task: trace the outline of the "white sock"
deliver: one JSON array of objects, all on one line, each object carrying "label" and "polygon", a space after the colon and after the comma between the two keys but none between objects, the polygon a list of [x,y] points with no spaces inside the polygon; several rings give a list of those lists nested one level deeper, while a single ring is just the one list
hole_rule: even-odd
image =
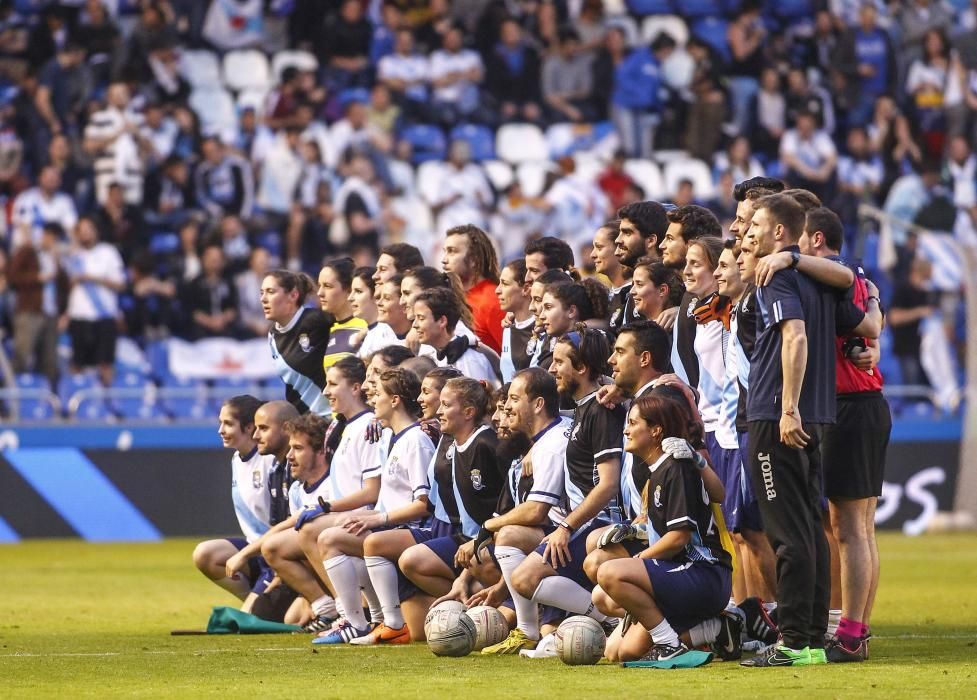
[{"label": "white sock", "polygon": [[319,617],[323,616],[328,617],[337,617],[337,611],[335,601],[330,595],[326,594],[311,602],[311,608],[314,616]]},{"label": "white sock", "polygon": [[360,582],[353,562],[358,561],[362,563],[362,559],[345,555],[340,555],[323,561],[331,582],[338,595],[337,608],[341,605],[346,619],[356,628],[361,630],[366,628],[367,624],[360,600]]},{"label": "white sock", "polygon": [[777,602],[764,602],[763,605],[764,609],[769,613],[777,609]]},{"label": "white sock", "polygon": [[403,628],[404,620],[401,613],[398,586],[397,570],[395,565],[384,557],[374,556],[365,556],[364,558],[370,579],[375,589],[381,605],[385,626],[395,629]]},{"label": "white sock", "polygon": [[827,633],[828,636],[834,636],[836,633],[841,620],[842,610],[829,610]]},{"label": "white sock", "polygon": [[597,609],[592,600],[592,594],[574,581],[566,577],[560,576],[549,576],[542,579],[531,599],[536,602],[554,607],[570,612],[591,617],[599,622],[604,622],[608,618]]},{"label": "white sock", "polygon": [[714,642],[718,636],[721,626],[719,618],[711,618],[689,629],[690,640],[693,647],[697,647]]},{"label": "white sock", "polygon": [[380,602],[369,576],[365,562],[362,558],[354,557],[350,557],[355,567],[360,584],[369,607],[371,618],[371,623],[383,623],[383,615]]},{"label": "white sock", "polygon": [[529,639],[539,640],[539,616],[537,604],[519,594],[512,585],[512,575],[516,568],[528,557],[521,549],[509,546],[495,545],[495,556],[515,606],[517,619],[517,628],[525,633]]},{"label": "white sock", "polygon": [[665,618],[660,623],[649,632],[654,644],[658,645],[679,646],[680,642],[678,635]]}]

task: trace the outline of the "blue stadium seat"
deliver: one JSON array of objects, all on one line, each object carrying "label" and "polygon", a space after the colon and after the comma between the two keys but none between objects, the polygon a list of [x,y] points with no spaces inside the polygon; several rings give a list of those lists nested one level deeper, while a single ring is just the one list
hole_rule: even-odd
[{"label": "blue stadium seat", "polygon": [[81,373],[77,374],[67,373],[61,376],[58,382],[57,390],[57,394],[65,408],[72,396],[79,391],[93,389],[98,383],[94,374],[90,373]]},{"label": "blue stadium seat", "polygon": [[405,127],[400,133],[400,138],[410,144],[412,148],[412,163],[415,165],[432,160],[442,160],[446,157],[447,149],[446,139],[443,131],[437,126],[425,124],[416,124]]},{"label": "blue stadium seat", "polygon": [[[213,416],[212,407],[208,405],[206,386],[202,380],[193,378],[183,379],[168,375],[163,379],[162,392],[162,404],[166,413],[177,420],[201,420]],[[185,391],[179,396],[166,396],[166,389],[195,390],[197,391]]]},{"label": "blue stadium seat", "polygon": [[691,27],[691,34],[704,42],[714,49],[723,60],[728,62],[731,57],[727,36],[728,21],[717,17],[705,17],[694,22]]},{"label": "blue stadium seat", "polygon": [[688,19],[692,19],[708,17],[718,17],[722,15],[725,8],[721,0],[684,0],[676,5],[679,14]]},{"label": "blue stadium seat", "polygon": [[168,347],[165,340],[147,342],[145,348],[146,359],[149,363],[151,376],[162,384],[164,378],[170,375],[168,360]]},{"label": "blue stadium seat", "polygon": [[138,372],[127,371],[117,374],[112,385],[114,389],[131,390],[140,390],[140,395],[113,397],[110,403],[112,412],[123,418],[149,420],[163,415],[156,402],[156,388],[147,376]]},{"label": "blue stadium seat", "polygon": [[156,256],[164,256],[174,252],[179,248],[179,238],[177,233],[167,231],[153,234],[149,242],[149,251]]},{"label": "blue stadium seat", "polygon": [[454,127],[450,133],[450,141],[460,140],[464,141],[470,145],[472,159],[478,162],[495,159],[494,141],[495,137],[493,133],[488,127],[471,124],[465,124]]},{"label": "blue stadium seat", "polygon": [[214,396],[212,404],[212,409],[216,415],[224,401],[231,397],[236,395],[249,394],[257,396],[260,391],[260,384],[256,381],[241,377],[221,377],[213,380],[212,385],[214,389]]},{"label": "blue stadium seat", "polygon": [[771,3],[769,9],[775,17],[788,24],[796,20],[805,19],[813,19],[815,9],[812,0],[779,0],[775,3]]},{"label": "blue stadium seat", "polygon": [[258,246],[266,249],[272,257],[281,258],[283,253],[282,244],[282,236],[276,231],[272,230],[260,233],[257,237],[256,242]]},{"label": "blue stadium seat", "polygon": [[675,10],[674,3],[670,0],[627,0],[627,5],[630,11],[635,15],[641,17],[657,14],[674,14]]},{"label": "blue stadium seat", "polygon": [[[54,408],[50,402],[36,396],[19,398],[16,402],[20,420],[49,420],[54,417]],[[46,377],[42,375],[25,373],[16,375],[14,384],[20,389],[38,391],[50,391],[51,387]]]}]

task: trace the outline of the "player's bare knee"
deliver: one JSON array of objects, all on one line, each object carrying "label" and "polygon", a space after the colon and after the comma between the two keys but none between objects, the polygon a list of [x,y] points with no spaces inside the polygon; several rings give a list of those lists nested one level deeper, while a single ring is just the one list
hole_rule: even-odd
[{"label": "player's bare knee", "polygon": [[425,569],[425,553],[421,550],[426,548],[422,545],[415,545],[405,550],[398,559],[397,564],[401,571],[406,575],[422,573]]},{"label": "player's bare knee", "polygon": [[606,530],[610,529],[611,526],[598,529],[588,534],[586,541],[586,551],[589,553],[596,551],[598,542],[600,538]]}]

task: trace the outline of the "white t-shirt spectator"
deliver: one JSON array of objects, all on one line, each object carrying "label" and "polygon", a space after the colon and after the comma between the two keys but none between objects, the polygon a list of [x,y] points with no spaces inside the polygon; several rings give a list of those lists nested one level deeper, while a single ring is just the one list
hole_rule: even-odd
[{"label": "white t-shirt spectator", "polygon": [[492,191],[487,178],[481,167],[474,163],[469,163],[459,170],[450,164],[444,167],[439,183],[435,204],[448,202],[458,197],[439,212],[438,224],[439,230],[446,230],[454,226],[472,223],[482,228],[486,226],[484,209],[493,203]]},{"label": "white t-shirt spectator", "polygon": [[859,160],[846,155],[839,158],[837,172],[839,182],[846,185],[872,189],[880,186],[884,176],[884,167],[879,157],[875,156],[865,160]]},{"label": "white t-shirt spectator", "polygon": [[815,169],[821,168],[829,159],[837,155],[837,151],[833,141],[828,134],[820,130],[814,132],[809,139],[803,139],[796,129],[786,131],[779,146],[782,160],[787,156],[793,156],[810,168]]},{"label": "white t-shirt spectator", "polygon": [[[478,53],[468,49],[462,49],[455,54],[441,49],[433,53],[430,60],[430,77],[432,82],[450,74],[468,71],[475,68],[483,69],[483,63]],[[446,86],[434,88],[434,98],[438,101],[457,105],[465,111],[476,108],[478,97],[478,84],[468,80],[461,80]]]},{"label": "white t-shirt spectator", "polygon": [[430,68],[427,58],[420,55],[408,55],[392,54],[381,58],[378,67],[378,77],[381,82],[392,80],[404,81],[409,84],[418,83],[409,86],[404,92],[407,97],[419,101],[427,100],[428,89],[426,84],[429,80]]},{"label": "white t-shirt spectator", "polygon": [[20,193],[14,200],[11,219],[14,231],[14,240],[20,235],[29,233],[31,241],[36,245],[40,242],[43,226],[49,223],[58,223],[67,234],[73,229],[78,219],[76,208],[72,198],[65,193],[57,192],[48,199],[39,187],[32,187]]},{"label": "white t-shirt spectator", "polygon": [[[99,242],[89,249],[79,249],[67,258],[66,267],[69,277],[73,280],[80,276],[88,276],[122,284],[125,280],[125,268],[118,250],[109,243]],[[67,313],[70,320],[92,321],[116,318],[119,309],[118,293],[106,286],[91,281],[73,284],[69,295]]]},{"label": "white t-shirt spectator", "polygon": [[[93,166],[95,176],[96,198],[101,205],[105,203],[109,185],[115,182],[122,186],[126,203],[137,205],[142,204],[143,182],[143,163],[136,140],[130,133],[126,132],[119,135],[95,154]],[[105,139],[119,133],[128,124],[138,124],[137,115],[130,114],[111,106],[93,114],[85,130],[85,139]]]},{"label": "white t-shirt spectator", "polygon": [[274,146],[268,153],[261,169],[261,179],[256,201],[261,208],[282,214],[288,214],[303,168],[303,163],[298,153],[289,147],[284,134],[280,134]]}]

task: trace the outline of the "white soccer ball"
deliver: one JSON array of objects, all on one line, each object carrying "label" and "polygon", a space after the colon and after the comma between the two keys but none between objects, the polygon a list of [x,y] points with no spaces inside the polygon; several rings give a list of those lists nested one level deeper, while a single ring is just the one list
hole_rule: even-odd
[{"label": "white soccer ball", "polygon": [[502,642],[507,636],[509,632],[508,624],[503,614],[496,608],[485,605],[470,608],[465,614],[472,619],[476,630],[475,651],[479,651],[484,648]]},{"label": "white soccer ball", "polygon": [[438,617],[442,612],[449,611],[465,612],[465,605],[459,601],[453,600],[449,600],[441,603],[436,606],[431,608],[425,616],[424,625],[425,638],[430,637],[430,626],[433,620]]},{"label": "white soccer ball", "polygon": [[473,651],[476,638],[476,631],[474,622],[464,611],[448,610],[439,612],[432,620],[429,627],[430,631],[427,635],[427,643],[432,652],[437,656],[459,657],[466,656]]},{"label": "white soccer ball", "polygon": [[603,629],[597,621],[589,617],[580,615],[570,617],[560,624],[555,634],[555,641],[557,654],[564,663],[570,665],[594,665],[602,658],[605,649],[606,639]]}]

